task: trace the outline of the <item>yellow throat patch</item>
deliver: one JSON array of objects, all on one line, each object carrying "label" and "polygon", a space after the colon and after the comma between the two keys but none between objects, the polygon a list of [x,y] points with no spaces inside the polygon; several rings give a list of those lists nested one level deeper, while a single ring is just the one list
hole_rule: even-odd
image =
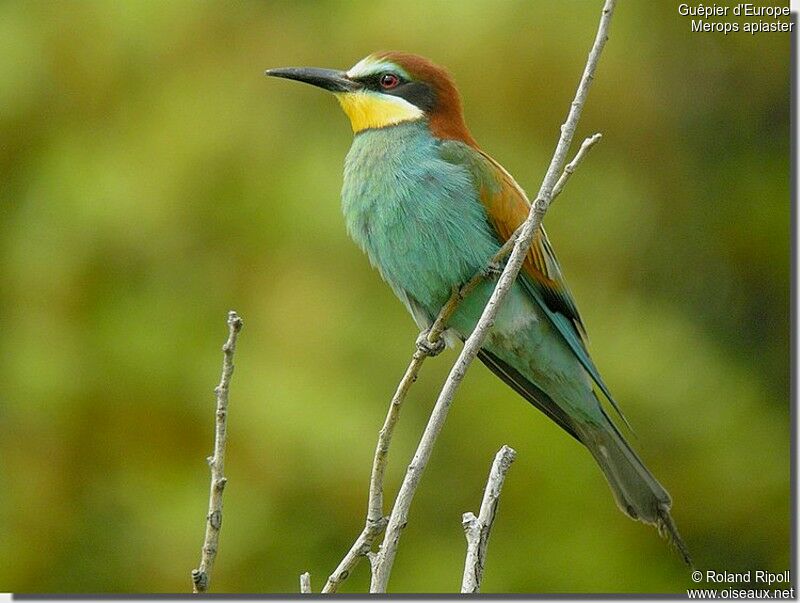
[{"label": "yellow throat patch", "polygon": [[425,114],[422,110],[402,98],[374,93],[359,91],[353,92],[339,93],[335,95],[343,109],[349,118],[354,132],[370,128],[380,128],[406,121],[410,121],[422,118]]}]

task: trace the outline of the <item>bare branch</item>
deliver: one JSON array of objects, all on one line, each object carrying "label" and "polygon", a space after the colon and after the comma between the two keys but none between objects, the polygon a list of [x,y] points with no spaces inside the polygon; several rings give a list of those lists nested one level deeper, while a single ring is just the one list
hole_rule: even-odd
[{"label": "bare branch", "polygon": [[567,181],[577,168],[584,158],[586,154],[602,137],[602,133],[595,133],[594,135],[585,139],[576,155],[572,161],[566,165],[563,172],[553,189],[550,202],[551,204],[563,189]]},{"label": "bare branch", "polygon": [[383,545],[377,559],[369,592],[385,593],[402,531],[407,523],[409,510],[421,476],[428,462],[437,437],[442,428],[454,396],[469,366],[477,355],[496,317],[502,303],[512,287],[552,198],[552,194],[568,152],[603,48],[608,38],[608,32],[616,0],[606,0],[595,40],[565,123],[561,126],[561,135],[539,191],[505,268],[474,330],[466,342],[441,391],[412,461],[409,466],[394,505],[387,527]]},{"label": "bare branch", "polygon": [[496,455],[492,465],[480,508],[478,518],[471,512],[464,513],[462,523],[468,543],[461,592],[466,593],[479,593],[484,570],[489,537],[496,514],[502,487],[508,470],[516,457],[516,452],[511,448],[504,445]]},{"label": "bare branch", "polygon": [[201,551],[201,560],[199,568],[191,571],[193,593],[207,592],[218,547],[219,535],[222,523],[222,496],[227,481],[224,475],[224,464],[226,441],[228,397],[230,383],[234,369],[233,361],[238,335],[243,326],[243,320],[233,311],[229,311],[227,321],[229,332],[228,337],[222,348],[223,354],[223,365],[220,383],[215,389],[216,401],[215,424],[215,438],[213,455],[207,459],[211,473],[209,504],[204,541]]},{"label": "bare branch", "polygon": [[310,572],[306,572],[300,575],[300,590],[301,594],[310,594],[312,593],[310,577]]}]

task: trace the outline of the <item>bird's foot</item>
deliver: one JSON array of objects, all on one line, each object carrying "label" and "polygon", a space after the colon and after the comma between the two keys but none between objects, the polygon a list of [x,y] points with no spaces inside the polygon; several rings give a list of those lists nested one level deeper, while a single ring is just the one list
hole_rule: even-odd
[{"label": "bird's foot", "polygon": [[426,329],[420,333],[416,340],[416,348],[422,353],[427,356],[433,357],[441,353],[445,347],[445,342],[440,336],[435,342],[431,342],[428,338],[430,329]]},{"label": "bird's foot", "polygon": [[484,268],[483,273],[484,278],[492,278],[499,277],[502,273],[505,266],[504,262],[500,261],[496,261],[490,263]]}]

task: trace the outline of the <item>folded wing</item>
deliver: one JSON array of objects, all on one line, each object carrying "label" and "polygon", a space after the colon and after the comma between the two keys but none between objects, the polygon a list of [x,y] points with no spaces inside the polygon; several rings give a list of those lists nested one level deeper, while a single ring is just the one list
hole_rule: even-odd
[{"label": "folded wing", "polygon": [[[575,355],[624,422],[628,423],[601,377],[588,352],[584,326],[543,226],[535,234],[531,248],[525,258],[519,280],[557,329]],[[530,204],[524,192],[509,173],[495,161],[480,150],[457,141],[443,141],[440,148],[442,156],[449,162],[463,166],[471,176],[487,214],[500,242],[508,240],[529,215]]]}]

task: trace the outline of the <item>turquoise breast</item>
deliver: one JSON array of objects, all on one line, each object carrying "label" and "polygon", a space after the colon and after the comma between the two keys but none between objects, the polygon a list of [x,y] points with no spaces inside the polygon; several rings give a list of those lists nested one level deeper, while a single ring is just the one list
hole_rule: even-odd
[{"label": "turquoise breast", "polygon": [[364,130],[356,135],[345,162],[342,206],[348,232],[399,296],[408,304],[422,306],[429,316],[435,316],[455,286],[463,283],[485,266],[499,246],[488,224],[484,208],[479,200],[470,176],[463,167],[449,163],[440,157],[437,140],[431,135],[425,121],[405,123],[385,128]]}]

